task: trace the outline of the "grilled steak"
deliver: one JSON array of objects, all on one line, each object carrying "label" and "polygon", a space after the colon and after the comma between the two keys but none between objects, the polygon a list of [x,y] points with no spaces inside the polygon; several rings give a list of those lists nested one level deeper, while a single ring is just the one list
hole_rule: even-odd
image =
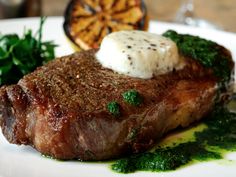
[{"label": "grilled steak", "polygon": [[[32,73],[27,75],[15,85],[5,86],[0,89],[0,124],[2,128],[2,132],[10,143],[18,144],[31,145],[40,152],[59,159],[73,159],[78,158],[84,160],[102,160],[120,157],[126,154],[141,152],[151,148],[163,134],[178,127],[185,127],[203,117],[211,110],[215,101],[217,94],[217,79],[211,70],[205,68],[195,61],[190,58],[186,59],[186,65],[183,69],[158,76],[152,78],[147,80],[134,78],[118,74],[108,69],[103,68],[94,58],[95,50],[90,50],[57,59],[39,68]],[[142,97],[142,103],[138,106],[133,106],[126,103],[122,97],[122,93],[131,89],[137,90]],[[120,106],[120,116],[113,116],[107,109],[107,104],[112,101],[117,101]],[[224,51],[229,55],[229,51]]]}]

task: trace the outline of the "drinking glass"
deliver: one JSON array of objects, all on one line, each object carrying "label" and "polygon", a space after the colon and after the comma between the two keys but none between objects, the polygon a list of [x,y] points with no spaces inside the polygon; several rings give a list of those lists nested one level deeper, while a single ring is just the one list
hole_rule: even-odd
[{"label": "drinking glass", "polygon": [[201,27],[209,28],[220,29],[220,27],[204,19],[199,18],[195,16],[194,11],[194,0],[182,0],[182,4],[180,8],[177,13],[176,18],[175,16],[174,22],[175,22],[192,26]]}]

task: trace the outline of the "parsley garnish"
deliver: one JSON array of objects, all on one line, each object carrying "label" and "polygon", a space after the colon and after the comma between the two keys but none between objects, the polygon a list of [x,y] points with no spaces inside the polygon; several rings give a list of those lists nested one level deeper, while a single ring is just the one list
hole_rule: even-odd
[{"label": "parsley garnish", "polygon": [[32,34],[32,30],[26,30],[21,38],[16,34],[0,35],[0,85],[17,83],[20,78],[36,69],[36,67],[40,66],[55,58],[54,49],[56,46],[52,41],[42,42],[42,28],[46,18],[42,17],[40,21],[39,31],[34,35]]},{"label": "parsley garnish", "polygon": [[135,90],[131,90],[124,92],[122,95],[124,100],[128,103],[134,106],[137,106],[141,104],[142,103],[142,99],[139,93]]},{"label": "parsley garnish", "polygon": [[107,106],[108,111],[115,116],[121,115],[120,114],[120,107],[118,103],[114,101],[110,102],[109,102]]}]

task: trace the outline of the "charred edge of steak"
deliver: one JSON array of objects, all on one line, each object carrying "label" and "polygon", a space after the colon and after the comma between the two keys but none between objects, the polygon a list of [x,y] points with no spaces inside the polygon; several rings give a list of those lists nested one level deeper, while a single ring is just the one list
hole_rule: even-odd
[{"label": "charred edge of steak", "polygon": [[10,143],[19,144],[29,144],[28,139],[25,132],[26,124],[26,114],[27,98],[26,94],[23,91],[19,85],[11,85],[13,86],[6,87],[2,87],[0,91],[0,124],[2,128],[2,131],[6,138]]}]

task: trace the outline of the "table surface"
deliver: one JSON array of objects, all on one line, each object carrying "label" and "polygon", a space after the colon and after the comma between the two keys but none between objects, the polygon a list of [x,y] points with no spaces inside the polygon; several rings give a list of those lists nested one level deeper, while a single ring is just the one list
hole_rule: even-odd
[{"label": "table surface", "polygon": [[[207,20],[224,29],[225,31],[236,32],[236,0],[195,0],[194,4],[196,17],[203,18]],[[174,18],[183,0],[145,0],[150,18],[155,20],[171,22]],[[53,16],[63,15],[65,9],[67,5],[70,0],[42,0],[42,15]]]}]

